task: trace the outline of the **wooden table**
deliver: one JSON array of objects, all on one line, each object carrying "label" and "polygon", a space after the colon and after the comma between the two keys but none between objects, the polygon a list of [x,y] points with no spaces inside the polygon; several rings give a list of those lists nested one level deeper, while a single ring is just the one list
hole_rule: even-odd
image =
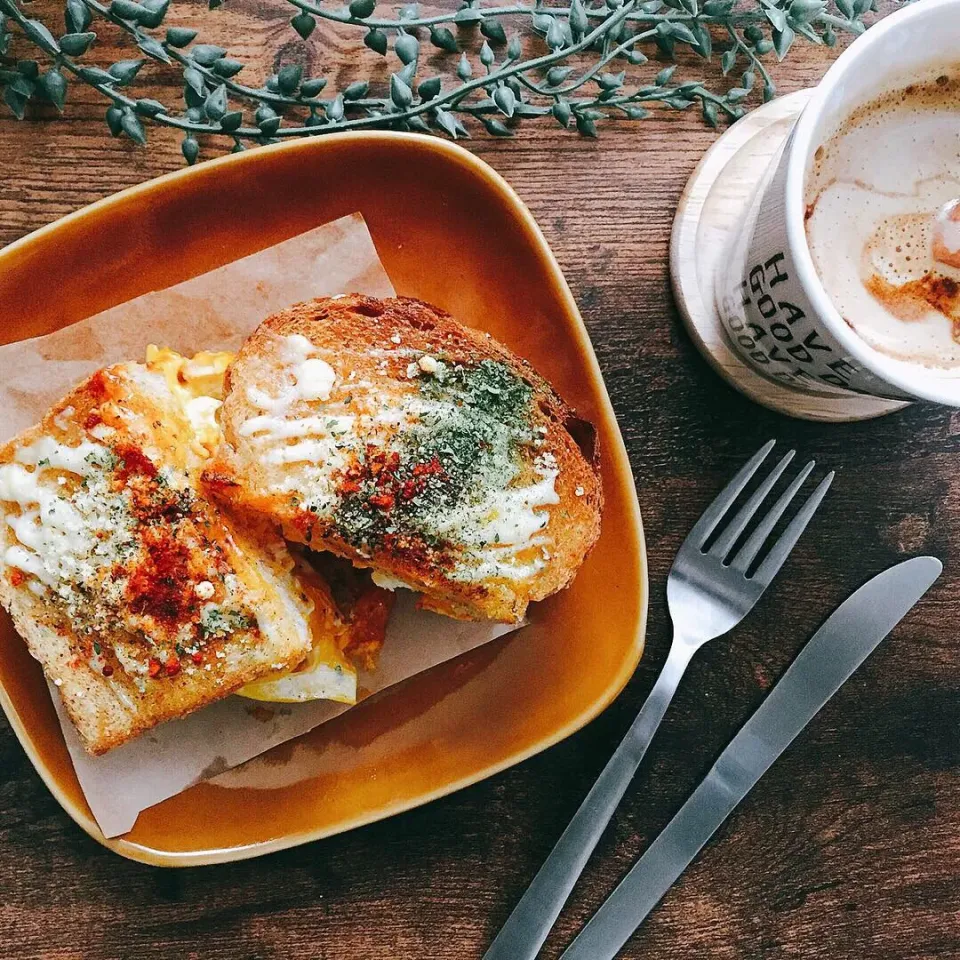
[{"label": "wooden table", "polygon": [[[167,872],[124,861],[95,844],[70,822],[38,778],[6,724],[0,721],[0,955],[8,960],[151,960],[155,958],[290,960],[448,960],[480,957],[638,710],[665,658],[669,633],[661,587],[674,554],[690,525],[733,468],[771,435],[839,470],[834,492],[769,597],[729,642],[718,642],[698,655],[638,778],[544,952],[556,956],[653,836],[661,829],[816,626],[845,595],[885,565],[923,550],[944,559],[948,571],[927,600],[844,688],[755,790],[624,951],[623,957],[674,960],[922,960],[960,957],[960,659],[957,641],[960,589],[952,572],[960,560],[960,413],[919,405],[881,421],[849,426],[820,426],[788,420],[751,405],[721,382],[695,352],[679,325],[668,287],[666,256],[673,210],[688,174],[715,136],[690,112],[611,129],[596,143],[532,123],[515,141],[474,140],[468,145],[509,179],[539,221],[564,269],[589,326],[634,465],[649,545],[652,594],[647,653],[628,689],[600,719],[562,745],[480,785],[385,823],[264,859],[212,868]],[[149,152],[101,135],[103,105],[82,91],[62,122],[0,120],[0,244],[14,239],[108,193],[176,168],[180,162],[176,140],[155,132]],[[833,54],[798,46],[775,73],[784,92],[819,79]],[[287,12],[266,0],[230,14],[251,19],[249,57],[266,35],[279,44]]]}]

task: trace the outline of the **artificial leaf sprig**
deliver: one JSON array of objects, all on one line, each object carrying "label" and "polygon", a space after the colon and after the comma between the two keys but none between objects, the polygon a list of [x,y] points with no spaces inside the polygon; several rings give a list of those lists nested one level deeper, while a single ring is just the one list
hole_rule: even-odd
[{"label": "artificial leaf sprig", "polygon": [[[510,136],[523,118],[546,118],[592,138],[600,122],[613,118],[641,120],[653,105],[679,110],[697,105],[711,127],[743,115],[755,86],[766,101],[776,90],[765,61],[783,59],[796,39],[833,46],[840,32],[860,34],[877,0],[603,0],[561,0],[553,6],[543,2],[482,5],[481,0],[463,0],[457,9],[423,16],[416,2],[383,12],[375,0],[351,0],[347,7],[327,5],[321,0],[292,0],[291,26],[306,42],[320,20],[362,32],[365,45],[397,66],[381,90],[363,76],[332,93],[324,76],[306,76],[298,63],[287,63],[261,85],[249,86],[238,79],[245,66],[222,47],[201,42],[197,29],[163,26],[172,0],[64,0],[65,32],[55,35],[50,26],[29,16],[22,0],[0,0],[0,86],[5,104],[21,119],[32,99],[46,101],[63,111],[70,85],[79,82],[95,89],[107,101],[106,122],[111,133],[144,145],[150,123],[182,130],[182,151],[188,163],[199,159],[201,137],[227,137],[238,151],[248,145],[351,129],[388,128],[468,137],[470,127],[480,126],[493,136]],[[717,50],[723,75],[738,74],[738,82],[716,93],[699,80],[675,81],[676,64],[648,67],[645,49],[671,61],[683,50],[709,61]],[[133,88],[147,65],[182,74],[183,103],[171,104],[137,96]],[[102,67],[91,63],[101,21],[108,21],[128,36],[136,56]],[[14,29],[41,52],[37,59],[12,60],[8,55]],[[420,65],[428,51],[442,52],[448,70],[426,76]],[[208,0],[212,10],[224,0]]]}]

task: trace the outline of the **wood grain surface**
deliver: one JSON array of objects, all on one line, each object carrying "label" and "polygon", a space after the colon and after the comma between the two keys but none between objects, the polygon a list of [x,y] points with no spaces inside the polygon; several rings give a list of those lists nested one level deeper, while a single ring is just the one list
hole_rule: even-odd
[{"label": "wood grain surface", "polygon": [[[538,219],[571,284],[593,338],[635,470],[648,538],[652,595],[647,653],[627,691],[596,722],[555,749],[459,794],[363,830],[262,859],[212,868],[168,872],[127,862],[100,848],[68,820],[32,768],[11,731],[0,721],[0,956],[8,960],[235,960],[445,960],[479,958],[628,726],[664,661],[669,635],[662,585],[675,551],[702,509],[738,463],[773,435],[839,472],[834,491],[770,595],[735,634],[698,654],[636,781],[544,951],[554,958],[679,806],[814,629],[846,594],[889,563],[921,551],[940,556],[948,570],[932,593],[835,698],[747,799],[622,953],[632,960],[919,960],[960,957],[960,589],[955,574],[960,558],[960,413],[919,405],[884,420],[854,425],[818,425],[788,420],[749,403],[714,375],[683,334],[669,294],[666,259],[671,217],[687,176],[715,136],[690,112],[609,129],[598,141],[583,140],[545,124],[529,124],[516,140],[468,144],[512,183]],[[8,242],[102,196],[179,166],[177,140],[156,132],[148,152],[101,135],[103,104],[81,91],[63,121],[0,119],[0,243]],[[243,57],[255,60],[262,45],[294,44],[280,0],[236,0],[214,16],[186,7],[211,25],[211,38],[244,35]],[[775,73],[783,92],[816,82],[835,53],[797,47]],[[345,66],[358,51],[341,41],[328,49]]]}]

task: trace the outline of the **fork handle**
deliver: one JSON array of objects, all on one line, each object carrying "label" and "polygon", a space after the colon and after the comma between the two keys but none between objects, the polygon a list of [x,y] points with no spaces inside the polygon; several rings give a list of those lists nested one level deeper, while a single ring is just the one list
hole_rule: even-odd
[{"label": "fork handle", "polygon": [[563,906],[629,785],[673,697],[694,651],[690,644],[674,641],[663,669],[637,717],[561,837],[484,956],[482,960],[534,960],[553,926]]}]

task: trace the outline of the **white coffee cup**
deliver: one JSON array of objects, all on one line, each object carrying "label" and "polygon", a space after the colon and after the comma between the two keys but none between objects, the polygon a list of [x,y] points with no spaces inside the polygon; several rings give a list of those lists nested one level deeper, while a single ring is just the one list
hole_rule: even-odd
[{"label": "white coffee cup", "polygon": [[859,337],[838,313],[815,271],[805,232],[805,185],[818,147],[831,137],[856,109],[882,94],[928,77],[938,67],[955,70],[960,64],[960,0],[920,0],[880,21],[852,44],[828,70],[760,184],[739,230],[735,231],[727,262],[732,266],[720,278],[715,292],[718,312],[731,345],[744,361],[764,377],[807,393],[855,402],[858,394],[893,399],[923,399],[960,407],[960,369],[928,368],[880,353]]}]

